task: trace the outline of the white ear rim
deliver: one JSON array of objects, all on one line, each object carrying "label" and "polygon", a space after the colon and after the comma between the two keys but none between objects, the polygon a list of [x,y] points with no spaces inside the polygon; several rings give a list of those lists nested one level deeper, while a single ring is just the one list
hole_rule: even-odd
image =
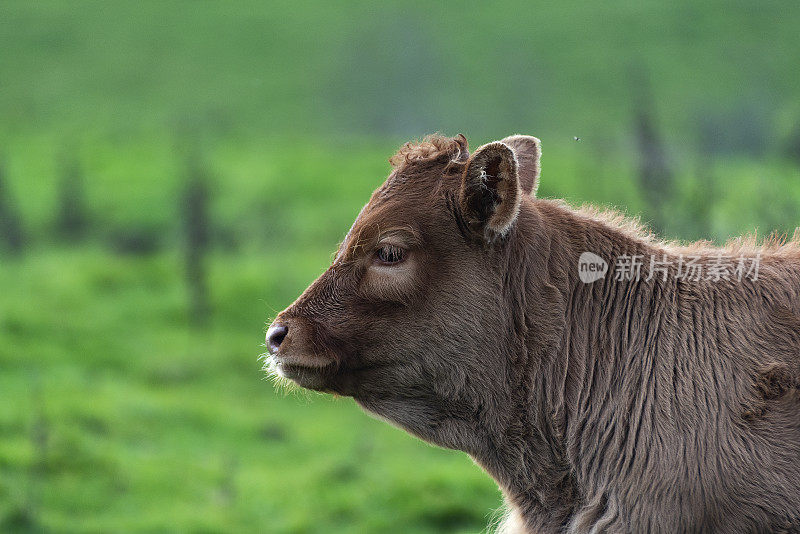
[{"label": "white ear rim", "polygon": [[[519,134],[515,134],[505,138],[501,141],[509,146],[515,153],[518,159],[520,178],[524,172],[529,172],[533,174],[531,185],[527,193],[535,197],[536,195],[540,181],[541,169],[541,156],[542,152],[540,139],[531,135]],[[533,146],[533,155],[528,151],[523,152],[522,148],[526,146]],[[520,179],[520,185],[522,189],[522,179]]]}]

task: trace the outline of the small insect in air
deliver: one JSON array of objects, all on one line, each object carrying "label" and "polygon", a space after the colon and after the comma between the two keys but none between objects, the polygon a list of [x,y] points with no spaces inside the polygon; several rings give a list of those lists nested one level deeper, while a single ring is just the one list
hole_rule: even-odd
[{"label": "small insect in air", "polygon": [[573,137],[573,138],[575,142],[581,141],[581,138],[576,136]]}]

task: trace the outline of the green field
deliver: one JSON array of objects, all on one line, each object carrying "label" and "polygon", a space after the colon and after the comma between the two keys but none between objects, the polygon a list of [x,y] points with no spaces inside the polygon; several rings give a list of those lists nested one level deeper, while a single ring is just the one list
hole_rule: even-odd
[{"label": "green field", "polygon": [[400,521],[434,533],[443,525],[470,527],[481,523],[497,503],[496,491],[465,456],[433,449],[365,416],[349,401],[279,393],[261,375],[257,357],[264,318],[272,312],[263,299],[273,284],[300,288],[298,281],[283,274],[286,260],[308,274],[315,266],[314,257],[255,255],[237,258],[214,257],[210,263],[215,315],[211,329],[197,332],[187,328],[178,263],[170,254],[141,258],[119,258],[100,251],[45,250],[2,270],[4,294],[0,425],[2,531],[44,530],[63,532],[191,531],[350,532],[355,523],[377,533]]},{"label": "green field", "polygon": [[[654,222],[671,238],[721,240],[745,232],[792,231],[800,222],[800,80],[796,77],[800,8],[794,3],[610,3],[579,2],[572,6],[508,4],[503,10],[475,4],[458,9],[413,3],[398,8],[355,2],[346,9],[321,4],[106,2],[13,2],[0,6],[0,532],[167,532],[374,533],[478,532],[490,523],[502,501],[497,487],[464,454],[436,449],[362,413],[352,401],[276,388],[260,369],[265,328],[325,267],[359,209],[388,173],[387,159],[402,141],[436,130],[466,134],[473,146],[519,131],[542,137],[544,152],[540,195],[615,206]],[[209,241],[204,260],[210,313],[204,325],[194,321],[185,274],[185,189],[198,181],[207,185]],[[646,158],[636,108],[642,106],[666,158],[669,180],[663,194],[652,196],[641,170]],[[64,234],[64,209],[84,221],[74,236]],[[19,250],[9,244],[9,220],[21,228]]]}]

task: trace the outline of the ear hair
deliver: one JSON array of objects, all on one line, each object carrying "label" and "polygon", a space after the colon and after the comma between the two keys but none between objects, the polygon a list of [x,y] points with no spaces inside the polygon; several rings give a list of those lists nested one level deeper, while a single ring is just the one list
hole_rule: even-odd
[{"label": "ear hair", "polygon": [[486,241],[491,242],[504,236],[508,231],[517,217],[521,202],[521,193],[519,184],[517,159],[512,149],[502,142],[492,142],[477,149],[468,162],[463,175],[459,202],[466,221],[471,229],[482,235]]},{"label": "ear hair", "polygon": [[501,141],[509,146],[515,153],[519,166],[519,176],[520,186],[523,192],[535,196],[538,188],[540,173],[541,141],[535,137],[527,135],[516,134],[505,138]]},{"label": "ear hair", "polygon": [[457,162],[466,162],[469,157],[469,147],[468,142],[464,134],[459,133],[454,137],[454,141],[458,144],[458,152],[453,160]]}]

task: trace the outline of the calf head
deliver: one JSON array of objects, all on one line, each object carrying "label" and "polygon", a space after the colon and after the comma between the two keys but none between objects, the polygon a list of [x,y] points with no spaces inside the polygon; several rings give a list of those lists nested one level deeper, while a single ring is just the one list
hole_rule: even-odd
[{"label": "calf head", "polygon": [[449,138],[432,136],[417,144],[407,144],[390,160],[394,170],[363,208],[344,239],[332,264],[297,300],[278,315],[267,333],[269,370],[306,388],[354,397],[363,407],[423,438],[444,446],[469,450],[478,446],[466,437],[508,390],[509,348],[515,337],[504,288],[505,266],[498,258],[512,237],[521,208],[532,196],[539,180],[539,139],[517,135],[483,146],[470,156],[465,137]]}]

